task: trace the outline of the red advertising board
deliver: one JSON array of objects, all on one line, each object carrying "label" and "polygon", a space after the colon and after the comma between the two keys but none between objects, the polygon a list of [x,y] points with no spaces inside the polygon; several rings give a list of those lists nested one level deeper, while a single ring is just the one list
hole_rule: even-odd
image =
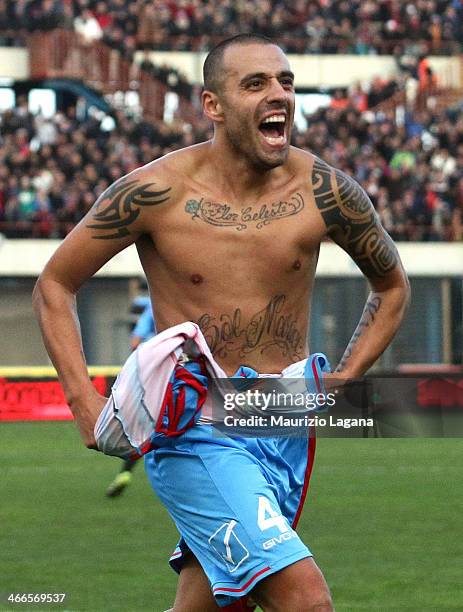
[{"label": "red advertising board", "polygon": [[[0,370],[0,421],[51,421],[72,420],[73,417],[66,402],[62,388],[53,369],[49,368],[20,368],[5,368]],[[117,368],[90,368],[91,379],[96,389],[103,395],[108,394],[117,373]]]}]

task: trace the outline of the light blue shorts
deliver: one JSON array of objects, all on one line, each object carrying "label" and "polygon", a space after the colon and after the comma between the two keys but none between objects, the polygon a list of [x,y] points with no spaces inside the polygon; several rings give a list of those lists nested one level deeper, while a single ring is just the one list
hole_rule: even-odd
[{"label": "light blue shorts", "polygon": [[169,512],[181,535],[181,540],[170,560],[171,566],[179,573],[186,555],[193,553],[201,565],[209,580],[217,604],[222,607],[232,603],[252,590],[256,584],[278,570],[311,555],[294,530],[304,503],[314,459],[315,438],[307,436],[268,438],[242,438],[226,436],[212,425],[197,425],[166,445],[147,454],[145,458],[146,471],[153,488]]}]

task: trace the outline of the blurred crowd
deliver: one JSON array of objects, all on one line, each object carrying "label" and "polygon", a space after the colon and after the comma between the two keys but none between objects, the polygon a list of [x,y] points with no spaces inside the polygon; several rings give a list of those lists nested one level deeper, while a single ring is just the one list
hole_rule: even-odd
[{"label": "blurred crowd", "polygon": [[58,27],[73,28],[89,40],[102,39],[111,44],[130,50],[141,48],[165,50],[206,50],[220,38],[242,32],[254,32],[275,38],[288,52],[307,53],[344,53],[365,54],[406,53],[420,46],[420,52],[453,54],[461,52],[463,39],[463,0],[310,0],[148,0],[0,0],[0,45],[23,45],[28,32],[36,29],[49,30]]},{"label": "blurred crowd", "polygon": [[76,116],[76,107],[71,107],[64,113],[59,112],[51,118],[45,118],[40,115],[33,116],[28,109],[26,99],[19,98],[16,108],[0,113],[0,232],[10,237],[62,238],[68,233],[92,205],[97,197],[113,182],[130,171],[171,151],[206,139],[210,136],[208,124],[192,127],[181,122],[155,123],[127,118],[121,111],[116,113],[116,128],[108,131],[99,119],[92,117],[83,120]]},{"label": "blurred crowd", "polygon": [[[375,79],[366,93],[360,86],[334,92],[330,106],[307,117],[307,129],[294,129],[293,144],[313,152],[354,177],[368,193],[389,233],[398,241],[463,240],[463,117],[451,111],[440,113],[416,103],[421,93],[426,100],[437,83],[424,54],[460,52],[463,39],[463,0],[417,0],[410,2],[395,0],[256,0],[0,0],[0,44],[22,45],[29,31],[62,27],[75,30],[84,42],[102,40],[130,58],[137,49],[205,50],[222,37],[242,32],[256,32],[277,39],[287,51],[310,53],[393,53],[397,61],[397,80]],[[206,140],[212,136],[211,126],[200,118],[192,125],[178,119],[170,123],[148,121],[116,111],[114,129],[95,116],[79,116],[79,109],[72,106],[50,118],[30,114],[26,98],[19,97],[16,107],[0,114],[0,232],[11,237],[63,238],[112,182],[134,169],[173,150]],[[141,66],[182,96],[190,98],[195,90],[183,77],[166,68],[153,65],[146,56]],[[377,107],[397,91],[407,91],[407,109],[402,116]]]},{"label": "blurred crowd", "polygon": [[[168,124],[126,117],[121,111],[116,114],[116,127],[110,130],[96,117],[78,118],[75,106],[48,119],[29,113],[26,99],[20,98],[15,108],[0,114],[0,232],[10,237],[62,238],[78,222],[102,192],[115,180],[137,167],[176,149],[206,140],[212,136],[210,125],[204,120],[193,126],[178,120]],[[393,113],[358,109],[358,99],[354,96],[341,103],[335,96],[331,105],[307,117],[307,130],[294,130],[293,143],[312,152],[351,175],[360,182],[372,200],[386,228],[395,240],[426,241],[463,240],[463,116],[449,112],[437,115],[429,110],[405,114],[399,123]]]},{"label": "blurred crowd", "polygon": [[463,240],[463,116],[459,113],[446,113],[436,116],[429,110],[405,113],[402,121],[398,122],[395,112],[362,112],[350,105],[341,110],[332,107],[321,109],[308,118],[308,130],[295,135],[294,144],[311,151],[329,163],[354,177],[363,187],[372,201],[387,231],[396,241],[432,241]]}]

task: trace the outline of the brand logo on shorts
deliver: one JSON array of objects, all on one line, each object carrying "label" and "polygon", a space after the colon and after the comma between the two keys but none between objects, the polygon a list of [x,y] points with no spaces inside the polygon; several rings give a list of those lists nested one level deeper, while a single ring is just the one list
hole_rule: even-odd
[{"label": "brand logo on shorts", "polygon": [[241,564],[249,557],[249,552],[236,534],[237,521],[233,520],[223,524],[208,540],[210,545],[220,557],[225,562],[230,573],[236,571]]},{"label": "brand logo on shorts", "polygon": [[271,529],[278,529],[280,534],[264,541],[262,545],[265,550],[268,550],[279,544],[297,537],[297,535],[295,531],[291,529],[286,518],[279,512],[273,508],[269,499],[264,496],[259,496],[258,504],[257,521],[259,527],[262,532]]},{"label": "brand logo on shorts", "polygon": [[297,537],[297,534],[293,531],[289,531],[291,532],[286,532],[279,535],[268,540],[263,543],[263,549],[268,550],[279,544]]}]

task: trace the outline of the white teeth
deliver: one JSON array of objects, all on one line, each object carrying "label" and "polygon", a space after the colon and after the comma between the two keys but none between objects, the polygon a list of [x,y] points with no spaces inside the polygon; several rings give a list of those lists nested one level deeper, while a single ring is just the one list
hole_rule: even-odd
[{"label": "white teeth", "polygon": [[277,123],[283,122],[284,124],[285,120],[285,116],[283,115],[273,115],[275,116],[271,116],[265,119],[262,123],[266,124],[267,123],[274,123],[279,122]]},{"label": "white teeth", "polygon": [[286,140],[284,136],[280,136],[276,137],[265,136],[265,140],[271,145],[280,145],[285,144]]}]

